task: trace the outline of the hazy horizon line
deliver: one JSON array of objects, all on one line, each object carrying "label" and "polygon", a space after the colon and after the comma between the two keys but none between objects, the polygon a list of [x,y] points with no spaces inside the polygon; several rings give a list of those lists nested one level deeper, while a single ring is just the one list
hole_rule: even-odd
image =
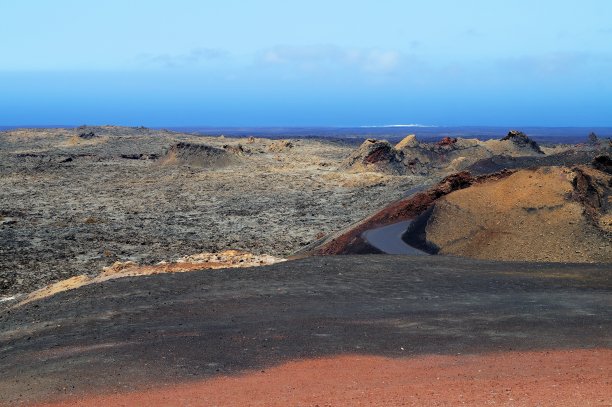
[{"label": "hazy horizon line", "polygon": [[232,124],[224,125],[196,124],[150,125],[116,124],[109,123],[101,124],[93,123],[95,124],[28,124],[8,125],[0,124],[0,129],[33,128],[67,128],[90,127],[104,127],[108,126],[115,127],[163,129],[191,128],[214,129],[314,129],[318,128],[323,129],[366,129],[370,128],[374,129],[379,128],[397,129],[404,128],[504,128],[512,129],[531,128],[585,129],[602,128],[608,129],[612,129],[612,125],[594,125],[590,126],[580,125],[530,125],[504,124],[488,125],[471,124],[451,125],[397,124],[367,125],[321,125],[317,124],[309,125],[280,125],[276,124],[264,125],[236,125]]}]

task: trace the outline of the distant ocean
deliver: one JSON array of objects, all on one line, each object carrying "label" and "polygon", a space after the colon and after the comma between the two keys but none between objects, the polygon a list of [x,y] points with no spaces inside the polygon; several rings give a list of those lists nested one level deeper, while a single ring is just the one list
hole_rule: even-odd
[{"label": "distant ocean", "polygon": [[[276,138],[320,138],[339,139],[357,143],[369,138],[385,139],[395,143],[409,134],[415,134],[420,140],[427,141],[437,140],[447,136],[452,137],[475,138],[484,140],[503,137],[512,129],[520,130],[535,140],[541,143],[564,143],[573,144],[584,143],[591,132],[602,138],[612,138],[612,127],[507,127],[485,126],[435,126],[413,125],[402,125],[367,126],[353,127],[222,127],[188,126],[152,127],[156,129],[164,129],[201,135],[246,137],[250,136]],[[6,130],[20,127],[53,128],[69,128],[77,126],[0,126],[0,130]]]}]

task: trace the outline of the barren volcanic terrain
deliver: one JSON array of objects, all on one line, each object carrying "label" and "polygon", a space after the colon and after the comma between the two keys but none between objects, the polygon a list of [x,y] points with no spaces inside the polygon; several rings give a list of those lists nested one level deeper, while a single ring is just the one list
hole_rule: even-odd
[{"label": "barren volcanic terrain", "polygon": [[[476,177],[465,171],[450,175],[431,187],[390,204],[374,214],[340,231],[320,239],[299,252],[299,256],[363,253],[392,253],[384,250],[385,246],[394,248],[395,254],[408,254],[417,249],[431,254],[450,255],[493,260],[579,262],[612,263],[612,257],[612,168],[609,157],[601,155],[591,163],[570,167],[546,166],[517,170],[505,170]],[[370,241],[368,236],[374,236],[383,242],[382,246]],[[392,235],[384,236],[387,230]]]},{"label": "barren volcanic terrain", "polygon": [[610,377],[612,335],[611,278],[609,266],[586,264],[546,264],[495,262],[438,256],[363,255],[314,257],[257,268],[216,270],[122,278],[89,285],[0,312],[0,405],[54,402],[58,405],[336,405],[341,404],[384,405],[481,405],[491,402],[501,405],[606,405],[612,401]]},{"label": "barren volcanic terrain", "polygon": [[133,261],[147,266],[203,252],[216,252],[228,249],[241,249],[257,254],[286,256],[312,241],[360,219],[376,208],[398,198],[418,181],[416,176],[395,176],[378,173],[349,173],[338,168],[355,146],[332,141],[308,140],[231,139],[222,137],[204,137],[140,128],[106,127],[89,127],[73,129],[29,129],[0,132],[0,296],[28,292],[51,282],[83,274],[95,274],[117,261]]},{"label": "barren volcanic terrain", "polygon": [[515,130],[498,140],[447,138],[428,144],[409,135],[397,144],[368,138],[360,146],[337,140],[204,137],[161,130],[105,126],[68,129],[29,129],[0,131],[0,322],[0,405],[94,406],[103,405],[157,406],[174,405],[612,405],[611,224],[610,141],[594,139],[586,146],[542,146]]}]

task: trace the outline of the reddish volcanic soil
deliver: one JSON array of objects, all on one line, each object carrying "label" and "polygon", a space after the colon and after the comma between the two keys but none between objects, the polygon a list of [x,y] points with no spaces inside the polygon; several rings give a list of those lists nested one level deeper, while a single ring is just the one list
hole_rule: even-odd
[{"label": "reddish volcanic soil", "polygon": [[494,353],[485,355],[429,356],[399,359],[362,355],[355,355],[293,361],[268,369],[235,376],[225,376],[214,379],[188,382],[121,394],[93,395],[63,400],[46,406],[156,406],[179,405],[183,406],[224,405],[231,406],[260,405],[270,406],[307,405],[311,406],[376,405],[394,406],[399,405],[445,405],[562,406],[612,406],[612,349],[592,349],[588,350],[562,350]]},{"label": "reddish volcanic soil", "polygon": [[209,270],[190,273],[166,273],[114,279],[86,285],[0,312],[0,406],[50,404],[89,406],[329,405],[488,405],[612,405],[612,311],[610,305],[612,280],[608,264],[517,263],[495,262],[439,256],[348,255],[311,257],[257,268]]}]

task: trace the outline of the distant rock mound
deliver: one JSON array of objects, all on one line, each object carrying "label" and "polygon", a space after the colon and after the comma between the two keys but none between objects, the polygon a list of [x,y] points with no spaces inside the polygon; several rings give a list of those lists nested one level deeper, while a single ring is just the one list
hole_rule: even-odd
[{"label": "distant rock mound", "polygon": [[453,172],[462,170],[477,160],[491,156],[491,154],[485,146],[479,140],[473,139],[468,139],[445,137],[437,143],[421,143],[415,138],[408,140],[404,139],[398,146],[401,144],[401,151],[404,155],[404,164],[408,169],[408,171],[414,174],[427,174],[433,171],[449,171]]},{"label": "distant rock mound", "polygon": [[[138,136],[144,136],[162,133],[169,133],[169,130],[162,130],[150,129],[142,126],[136,127],[112,126],[113,125],[96,126],[82,125],[74,129],[76,135],[87,140],[87,136],[92,134],[96,137],[115,137]],[[82,136],[86,134],[86,138]]]},{"label": "distant rock mound", "polygon": [[515,144],[519,148],[523,149],[524,148],[528,148],[540,154],[544,154],[540,147],[537,143],[522,132],[515,130],[511,130],[507,135],[500,140],[503,141],[509,141]]},{"label": "distant rock mound", "polygon": [[397,150],[401,150],[407,148],[411,148],[416,147],[420,144],[418,140],[414,134],[410,134],[400,141],[395,147]]},{"label": "distant rock mound", "polygon": [[[520,131],[512,130],[502,139],[482,141],[477,139],[468,139],[457,137],[445,136],[437,142],[420,142],[414,134],[408,135],[393,147],[385,141],[370,139],[366,140],[344,163],[345,168],[361,171],[375,171],[400,175],[407,174],[416,174],[425,175],[433,173],[447,174],[468,169],[478,161],[488,165],[481,165],[482,169],[489,167],[495,167],[495,171],[503,169],[503,162],[510,162],[516,168],[523,164],[533,165],[534,160],[515,160],[514,157],[533,157],[536,161],[546,155],[536,142]],[[493,160],[489,164],[482,160]]]},{"label": "distant rock mound", "polygon": [[365,172],[369,171],[380,172],[395,175],[403,175],[406,171],[406,167],[403,163],[403,153],[392,146],[388,141],[372,139],[368,139],[362,143],[360,147],[351,154],[343,163],[343,168],[358,172]]},{"label": "distant rock mound", "polygon": [[587,138],[589,144],[594,146],[598,146],[600,142],[599,137],[593,132],[589,133],[589,134]]},{"label": "distant rock mound", "polygon": [[213,147],[208,145],[179,142],[169,148],[165,154],[161,158],[160,162],[164,165],[175,164],[182,165],[186,165],[203,168],[222,168],[237,163],[238,159],[236,155],[230,152],[225,149]]}]

